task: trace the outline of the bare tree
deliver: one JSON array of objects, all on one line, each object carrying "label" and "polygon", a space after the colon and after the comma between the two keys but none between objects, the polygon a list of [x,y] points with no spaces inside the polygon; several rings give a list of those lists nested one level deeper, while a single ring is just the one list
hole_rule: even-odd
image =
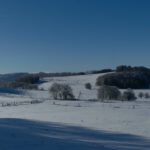
[{"label": "bare tree", "polygon": [[50,87],[49,91],[52,95],[55,100],[59,100],[57,99],[64,100],[75,100],[75,97],[74,97],[72,88],[68,85],[66,84],[61,84],[55,83]]}]

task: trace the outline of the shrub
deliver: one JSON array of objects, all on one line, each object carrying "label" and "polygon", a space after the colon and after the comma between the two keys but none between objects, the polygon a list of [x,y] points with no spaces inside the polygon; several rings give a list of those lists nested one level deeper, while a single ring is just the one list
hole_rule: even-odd
[{"label": "shrub", "polygon": [[98,94],[97,95],[98,99],[102,100],[100,101],[109,100],[119,100],[121,94],[118,88],[113,86],[108,86],[105,85],[101,86],[98,90]]},{"label": "shrub", "polygon": [[132,101],[136,100],[136,97],[134,91],[131,89],[129,89],[125,91],[124,92],[122,96],[122,100],[125,101]]},{"label": "shrub", "polygon": [[86,89],[91,90],[92,89],[92,85],[90,83],[86,83],[85,86]]},{"label": "shrub", "polygon": [[75,100],[75,97],[74,97],[72,88],[68,85],[66,84],[62,84],[54,83],[49,90],[49,91],[52,95],[55,100],[59,100],[57,99],[62,100]]},{"label": "shrub", "polygon": [[138,95],[139,98],[143,98],[144,97],[144,93],[142,92],[141,91]]}]

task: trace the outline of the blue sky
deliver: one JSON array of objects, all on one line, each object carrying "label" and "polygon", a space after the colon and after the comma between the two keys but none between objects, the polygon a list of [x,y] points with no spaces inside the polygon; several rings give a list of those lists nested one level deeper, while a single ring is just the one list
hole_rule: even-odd
[{"label": "blue sky", "polygon": [[0,73],[17,72],[36,72],[43,71],[50,72],[73,71],[81,71],[108,68],[112,68],[122,64],[139,66],[143,65],[150,68],[150,0],[1,0],[0,3]]}]

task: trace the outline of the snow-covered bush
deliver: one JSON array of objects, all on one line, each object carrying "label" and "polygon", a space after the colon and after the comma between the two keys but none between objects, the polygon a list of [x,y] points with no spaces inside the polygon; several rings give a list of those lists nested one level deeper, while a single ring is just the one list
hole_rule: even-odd
[{"label": "snow-covered bush", "polygon": [[113,86],[108,86],[104,85],[102,86],[98,89],[98,91],[97,96],[99,100],[103,101],[106,100],[119,100],[121,95],[121,93],[118,88]]},{"label": "snow-covered bush", "polygon": [[133,90],[132,89],[128,89],[125,91],[124,92],[122,96],[122,100],[125,101],[133,101],[137,99]]},{"label": "snow-covered bush", "polygon": [[68,85],[66,84],[61,84],[55,83],[50,87],[49,91],[51,95],[52,95],[55,100],[59,100],[57,99],[62,100],[75,100],[75,97],[74,97],[72,88]]},{"label": "snow-covered bush", "polygon": [[92,89],[92,85],[90,83],[86,83],[85,86],[86,89],[91,90]]}]

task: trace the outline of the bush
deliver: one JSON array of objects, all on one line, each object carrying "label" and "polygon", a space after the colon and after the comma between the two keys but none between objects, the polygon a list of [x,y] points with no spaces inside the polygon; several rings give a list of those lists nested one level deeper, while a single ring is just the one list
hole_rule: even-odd
[{"label": "bush", "polygon": [[119,100],[121,94],[118,88],[113,86],[108,86],[105,85],[101,86],[98,90],[98,94],[97,95],[98,99],[102,100],[100,101],[109,100]]},{"label": "bush", "polygon": [[124,92],[122,96],[122,100],[125,101],[133,101],[137,99],[133,90],[129,89],[125,91]]},{"label": "bush", "polygon": [[49,90],[49,91],[52,95],[55,100],[59,100],[57,99],[62,100],[75,100],[75,97],[74,97],[72,88],[68,85],[66,84],[62,84],[54,83]]},{"label": "bush", "polygon": [[144,93],[142,92],[141,91],[138,95],[139,98],[143,98],[144,97]]},{"label": "bush", "polygon": [[92,89],[92,85],[90,83],[86,83],[85,86],[86,89],[91,90]]}]

